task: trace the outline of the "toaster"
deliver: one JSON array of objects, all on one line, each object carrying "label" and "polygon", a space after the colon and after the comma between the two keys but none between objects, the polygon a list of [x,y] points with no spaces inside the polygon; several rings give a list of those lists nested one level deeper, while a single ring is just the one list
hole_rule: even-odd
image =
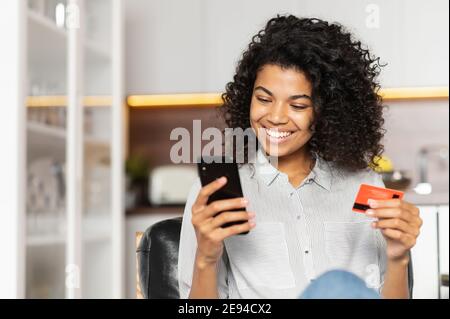
[{"label": "toaster", "polygon": [[152,205],[183,205],[185,204],[191,187],[198,177],[197,169],[195,165],[164,165],[155,168],[150,172],[149,181],[149,200]]}]

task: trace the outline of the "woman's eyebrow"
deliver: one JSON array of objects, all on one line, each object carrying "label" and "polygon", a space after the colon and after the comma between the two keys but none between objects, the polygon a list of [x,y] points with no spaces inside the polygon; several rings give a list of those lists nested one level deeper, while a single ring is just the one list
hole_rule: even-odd
[{"label": "woman's eyebrow", "polygon": [[313,99],[308,95],[306,94],[300,94],[298,95],[294,95],[289,97],[290,100],[300,99],[301,98],[305,98],[311,100]]},{"label": "woman's eyebrow", "polygon": [[[301,98],[305,98],[311,100],[312,100],[310,96],[306,94],[297,94],[299,95],[294,95],[289,97],[290,100],[300,99]],[[258,90],[262,90],[263,91],[267,94],[273,97],[273,93],[267,89],[261,86],[257,86],[254,90],[254,91]]]},{"label": "woman's eyebrow", "polygon": [[271,96],[273,96],[273,93],[271,92],[267,89],[261,86],[259,86],[255,88],[254,91],[261,90],[265,92],[267,94]]}]

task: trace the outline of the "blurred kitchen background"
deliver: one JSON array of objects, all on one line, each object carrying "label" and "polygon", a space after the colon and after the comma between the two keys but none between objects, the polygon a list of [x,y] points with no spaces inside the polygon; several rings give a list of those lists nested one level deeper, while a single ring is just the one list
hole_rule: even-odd
[{"label": "blurred kitchen background", "polygon": [[48,0],[13,0],[0,2],[0,71],[0,92],[3,102],[0,115],[6,121],[0,128],[0,141],[4,151],[0,159],[0,248],[2,252],[0,267],[0,297],[55,298],[135,298],[136,292],[135,232],[144,230],[156,222],[181,215],[187,192],[197,172],[194,165],[173,165],[168,154],[174,142],[169,139],[172,128],[183,127],[192,132],[192,119],[202,119],[202,128],[225,126],[217,114],[220,93],[232,78],[236,63],[253,35],[274,15],[288,13],[308,17],[314,16],[345,25],[388,65],[382,71],[381,81],[386,105],[386,133],[382,175],[387,186],[406,191],[406,199],[420,206],[424,223],[419,241],[413,251],[415,298],[448,298],[449,207],[449,107],[448,100],[449,38],[449,5],[447,0],[339,0]]}]

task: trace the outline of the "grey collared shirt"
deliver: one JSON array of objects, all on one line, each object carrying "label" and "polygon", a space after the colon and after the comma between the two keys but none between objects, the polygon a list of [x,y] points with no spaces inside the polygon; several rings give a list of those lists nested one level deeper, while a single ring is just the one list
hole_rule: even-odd
[{"label": "grey collared shirt", "polygon": [[[228,238],[224,241],[225,250],[218,265],[218,292],[220,298],[297,298],[310,282],[326,271],[334,269],[342,269],[350,271],[364,279],[368,286],[380,291],[382,286],[386,265],[386,242],[380,231],[371,228],[372,219],[363,214],[353,212],[352,207],[360,184],[364,183],[384,187],[381,176],[369,169],[355,173],[343,172],[319,157],[315,162],[314,168],[298,187],[294,188],[289,182],[287,175],[279,171],[268,162],[262,151],[258,151],[256,164],[244,164],[239,170],[244,196],[250,201],[248,210],[256,213],[256,227],[246,235],[239,235]],[[180,240],[178,269],[180,298],[188,298],[191,286],[197,244],[195,232],[191,220],[191,208],[201,187],[198,179],[191,189],[185,208]]]}]

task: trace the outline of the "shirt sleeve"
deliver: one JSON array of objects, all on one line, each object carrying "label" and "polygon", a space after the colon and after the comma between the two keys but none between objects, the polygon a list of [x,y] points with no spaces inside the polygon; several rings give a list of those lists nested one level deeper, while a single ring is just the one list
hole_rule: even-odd
[{"label": "shirt sleeve", "polygon": [[[195,183],[191,187],[185,207],[184,211],[181,231],[180,236],[180,241],[178,259],[178,279],[180,298],[183,299],[188,299],[191,290],[195,259],[197,247],[197,241],[195,231],[191,219],[191,212],[192,206],[196,199],[201,188],[201,184],[198,178]],[[227,267],[225,261],[226,259],[224,255],[220,260],[218,266],[218,276],[217,280],[218,286],[218,297],[223,299],[228,298],[227,271]]]},{"label": "shirt sleeve", "polygon": [[[380,274],[378,293],[381,295],[383,284],[384,286],[384,281],[387,265],[387,259],[386,250],[387,246],[386,241],[383,235],[378,228],[375,232],[376,243],[377,249],[378,258],[379,262],[378,261],[379,276]],[[373,181],[372,185],[385,188],[385,185],[382,179],[381,175],[373,171],[371,171]]]}]

